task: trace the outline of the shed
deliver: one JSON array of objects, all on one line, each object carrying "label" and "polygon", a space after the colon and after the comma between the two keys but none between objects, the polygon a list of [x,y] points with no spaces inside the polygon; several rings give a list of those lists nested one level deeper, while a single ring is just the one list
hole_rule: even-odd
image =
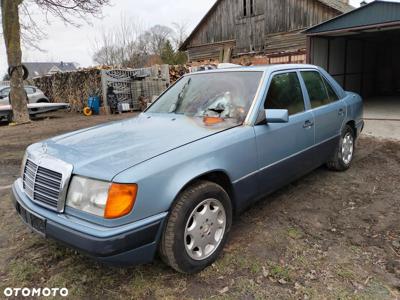
[{"label": "shed", "polygon": [[354,8],[345,0],[217,0],[212,7],[181,46],[180,50],[188,52],[189,60],[193,62],[212,60],[222,62],[230,62],[230,58],[263,56],[259,63],[305,62],[306,38],[301,32],[306,28],[337,16]]},{"label": "shed", "polygon": [[352,11],[310,28],[304,32],[307,36],[308,62],[325,68],[346,90],[356,92],[363,96],[367,107],[374,106],[381,111],[380,116],[384,115],[389,118],[400,119],[400,2],[382,1],[377,0]]}]

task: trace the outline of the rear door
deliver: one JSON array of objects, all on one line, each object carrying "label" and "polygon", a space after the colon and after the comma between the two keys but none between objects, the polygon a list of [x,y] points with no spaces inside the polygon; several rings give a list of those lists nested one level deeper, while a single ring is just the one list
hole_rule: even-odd
[{"label": "rear door", "polygon": [[312,158],[308,157],[310,148],[314,146],[314,123],[313,114],[307,110],[308,105],[306,105],[298,72],[295,71],[285,72],[272,73],[267,93],[262,109],[264,114],[264,109],[287,109],[289,112],[289,122],[278,124],[260,124],[255,126],[256,141],[257,145],[259,169],[259,182],[260,190],[263,194],[268,193],[293,180],[313,168]]},{"label": "rear door", "polygon": [[319,157],[315,157],[319,159],[319,163],[324,163],[331,154],[332,150],[336,147],[344,121],[346,117],[346,104],[342,98],[341,100],[329,82],[321,73],[315,70],[307,70],[300,72],[306,88],[307,94],[311,107],[315,122],[315,140],[317,153],[319,153]]}]

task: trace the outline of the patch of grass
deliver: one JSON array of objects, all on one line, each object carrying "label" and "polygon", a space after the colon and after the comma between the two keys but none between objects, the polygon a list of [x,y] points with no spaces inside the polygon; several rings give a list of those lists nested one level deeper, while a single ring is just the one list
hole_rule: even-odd
[{"label": "patch of grass", "polygon": [[248,270],[251,274],[255,275],[260,274],[263,266],[262,262],[258,259],[254,257],[250,257],[245,255],[246,254],[240,253],[235,251],[235,253],[230,253],[224,254],[224,256],[217,260],[214,265],[201,272],[200,276],[203,278],[208,278],[211,276],[223,275],[227,275],[231,274],[235,270]]},{"label": "patch of grass", "polygon": [[276,265],[270,265],[270,274],[273,278],[278,280],[283,279],[286,281],[291,281],[290,270],[286,267],[280,265],[274,264]]},{"label": "patch of grass", "polygon": [[358,254],[362,251],[360,247],[358,246],[352,245],[349,247],[352,252],[356,254]]},{"label": "patch of grass", "polygon": [[292,227],[287,230],[288,237],[289,236],[291,238],[296,240],[302,238],[303,236],[303,232],[299,229]]},{"label": "patch of grass", "polygon": [[40,268],[37,267],[34,262],[28,261],[18,260],[14,260],[9,266],[9,272],[13,281],[21,284],[22,283],[28,283],[32,284],[36,278],[37,280],[38,278],[38,274],[42,273],[40,272]]},{"label": "patch of grass", "polygon": [[336,270],[336,274],[340,277],[347,280],[353,280],[355,279],[355,275],[353,271],[343,266],[339,266]]},{"label": "patch of grass", "polygon": [[364,291],[361,298],[359,299],[393,299],[400,297],[400,292],[399,294],[398,292],[396,296],[396,292],[392,291],[386,286],[378,281],[373,280],[371,281],[370,281],[368,285]]},{"label": "patch of grass", "polygon": [[253,280],[248,278],[242,277],[241,277],[236,280],[234,287],[235,291],[231,296],[230,294],[230,299],[238,299],[249,298],[250,295],[252,297],[250,298],[259,299],[266,299],[267,295],[267,291],[263,286],[258,284]]},{"label": "patch of grass", "polygon": [[304,267],[308,266],[308,262],[306,257],[304,255],[300,255],[296,257],[296,261],[302,266]]}]

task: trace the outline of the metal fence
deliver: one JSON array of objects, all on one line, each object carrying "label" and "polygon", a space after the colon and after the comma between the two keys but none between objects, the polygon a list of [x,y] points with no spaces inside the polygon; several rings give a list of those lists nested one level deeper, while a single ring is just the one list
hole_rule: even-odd
[{"label": "metal fence", "polygon": [[10,81],[0,81],[0,87],[7,86],[11,85],[10,84]]},{"label": "metal fence", "polygon": [[102,70],[102,87],[103,99],[107,102],[107,93],[108,87],[112,86],[117,97],[118,103],[128,103],[132,110],[140,110],[140,98],[142,97],[151,101],[153,98],[161,94],[168,86],[170,82],[169,67],[168,65],[162,65],[160,66],[154,66],[150,68],[134,69],[124,69]]}]

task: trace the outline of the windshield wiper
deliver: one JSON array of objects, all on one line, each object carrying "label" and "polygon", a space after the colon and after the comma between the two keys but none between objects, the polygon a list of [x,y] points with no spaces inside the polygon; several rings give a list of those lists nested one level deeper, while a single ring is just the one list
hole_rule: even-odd
[{"label": "windshield wiper", "polygon": [[184,99],[184,95],[187,90],[187,89],[191,82],[191,78],[189,78],[189,79],[182,89],[177,98],[177,101],[173,104],[171,106],[169,113],[176,113],[176,112],[180,107]]}]

